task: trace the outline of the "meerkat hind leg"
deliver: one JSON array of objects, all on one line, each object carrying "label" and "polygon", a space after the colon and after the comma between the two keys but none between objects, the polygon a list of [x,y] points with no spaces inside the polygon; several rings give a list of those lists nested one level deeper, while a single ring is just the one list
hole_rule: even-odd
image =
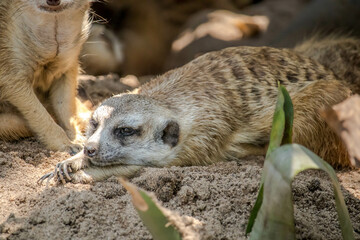
[{"label": "meerkat hind leg", "polygon": [[0,113],[0,139],[9,141],[32,136],[33,135],[32,133],[26,125],[26,123],[24,119],[20,116],[14,113]]},{"label": "meerkat hind leg", "polygon": [[351,95],[350,89],[342,82],[334,80],[321,80],[313,83],[292,96],[294,108],[293,141],[306,146],[332,165],[334,167],[349,167],[350,163],[347,150],[341,139],[336,134],[327,124],[320,115],[321,110],[332,106],[341,102]]},{"label": "meerkat hind leg", "polygon": [[265,155],[267,150],[267,146],[266,144],[262,145],[258,145],[247,143],[235,142],[231,144],[227,147],[226,154],[226,158],[229,160],[238,160],[245,157],[250,156],[256,156]]}]

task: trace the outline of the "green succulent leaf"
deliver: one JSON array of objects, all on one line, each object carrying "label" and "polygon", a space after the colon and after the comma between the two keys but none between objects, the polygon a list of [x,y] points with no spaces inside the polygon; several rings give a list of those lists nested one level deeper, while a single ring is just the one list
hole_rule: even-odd
[{"label": "green succulent leaf", "polygon": [[259,193],[256,201],[251,213],[246,231],[246,235],[251,232],[250,240],[261,239],[281,239],[295,239],[294,215],[291,186],[291,182],[298,173],[307,169],[321,169],[325,171],[330,175],[334,188],[335,198],[343,239],[354,239],[354,235],[348,212],[340,188],[336,175],[332,167],[315,154],[303,146],[296,144],[292,144],[293,107],[290,96],[284,87],[279,84],[279,89],[278,98],[274,115],[269,145],[264,166]]},{"label": "green succulent leaf", "polygon": [[280,92],[281,91],[284,98],[284,102],[283,107],[285,118],[285,126],[283,134],[282,139],[281,145],[288,144],[292,143],[292,138],[293,124],[294,114],[293,105],[289,94],[285,88],[281,84],[279,87]]},{"label": "green succulent leaf", "polygon": [[[292,136],[293,114],[294,116],[292,102],[288,92],[283,86],[279,84],[277,101],[274,114],[269,144],[266,156],[267,156],[282,144],[292,143]],[[254,206],[251,212],[246,230],[246,234],[250,233],[254,224],[258,212],[262,204],[263,198],[263,185],[264,181],[262,176],[259,192]]]},{"label": "green succulent leaf", "polygon": [[278,91],[278,96],[275,110],[273,120],[268,150],[267,155],[269,154],[277,148],[282,144],[292,143],[292,138],[293,112],[293,107],[291,99],[288,92],[283,86],[279,84]]},{"label": "green succulent leaf", "polygon": [[343,239],[347,240],[354,239],[354,234],[348,211],[345,204],[335,172],[331,166],[315,154],[303,146],[296,144],[287,144],[276,149],[270,154],[265,162],[263,175],[264,179],[263,202],[257,215],[250,237],[251,240],[260,239],[264,240],[269,239],[295,239],[295,235],[293,213],[293,207],[291,187],[291,183],[295,176],[300,172],[307,169],[321,169],[328,173],[333,184],[334,188],[336,207],[338,213]]},{"label": "green succulent leaf", "polygon": [[181,240],[181,236],[179,232],[169,223],[169,221],[157,204],[146,192],[138,188],[134,185],[122,179],[121,182],[125,188],[129,191],[132,196],[133,204],[144,224],[152,235],[154,240]]}]

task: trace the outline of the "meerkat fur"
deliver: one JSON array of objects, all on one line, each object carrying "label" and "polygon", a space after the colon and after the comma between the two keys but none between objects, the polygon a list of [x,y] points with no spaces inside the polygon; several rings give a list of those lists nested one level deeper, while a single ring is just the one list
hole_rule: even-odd
[{"label": "meerkat fur", "polygon": [[[160,167],[173,166],[205,165],[224,160],[236,160],[249,155],[265,155],[271,129],[272,120],[278,92],[277,83],[279,82],[286,87],[292,99],[294,107],[293,142],[302,144],[313,151],[336,168],[350,167],[347,150],[342,142],[321,117],[319,111],[342,101],[358,90],[351,73],[359,75],[359,51],[346,50],[358,48],[360,44],[358,40],[340,39],[336,44],[338,48],[325,47],[335,42],[323,39],[320,49],[315,48],[316,53],[304,51],[303,45],[296,49],[279,49],[267,47],[235,47],[205,54],[182,67],[168,72],[152,80],[132,93],[118,95],[104,101],[94,112],[90,121],[84,151],[73,157],[58,164],[54,171],[44,176],[41,180],[54,177],[58,181],[88,182],[101,180],[113,175],[122,175],[129,176],[142,167],[151,166]],[[347,61],[346,66],[342,63],[327,65],[330,60],[316,57],[326,55],[328,51],[336,51],[346,55],[331,61]],[[347,69],[338,70],[336,66],[342,66]]]},{"label": "meerkat fur", "polygon": [[0,139],[9,140],[35,135],[48,149],[74,152],[78,152],[81,148],[80,142],[81,138],[80,129],[81,120],[78,116],[79,108],[84,108],[76,98],[77,84],[77,76],[79,72],[79,65],[78,58],[82,45],[88,36],[89,20],[88,12],[90,5],[90,0],[60,0],[53,6],[50,1],[42,0],[0,0]]}]

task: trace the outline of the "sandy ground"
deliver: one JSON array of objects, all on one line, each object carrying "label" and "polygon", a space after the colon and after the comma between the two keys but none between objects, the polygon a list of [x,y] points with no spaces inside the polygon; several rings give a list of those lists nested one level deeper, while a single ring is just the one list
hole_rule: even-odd
[{"label": "sandy ground", "polygon": [[[87,185],[69,183],[64,186],[56,187],[52,181],[48,187],[38,185],[37,180],[46,173],[53,170],[56,163],[69,157],[66,153],[52,152],[47,150],[32,137],[18,142],[8,143],[0,141],[0,239],[143,239],[152,239],[141,222],[131,203],[129,195],[120,184],[117,178],[113,177],[105,181]],[[251,209],[255,201],[259,185],[263,161],[263,157],[253,157],[235,162],[226,162],[204,167],[175,167],[159,169],[153,168],[145,168],[129,181],[147,190],[153,192],[163,205],[185,217],[189,225],[200,223],[196,228],[202,239],[246,239],[245,229]],[[326,175],[320,171],[309,171],[299,175],[293,184],[293,191],[297,239],[342,239],[336,213],[331,183]],[[338,171],[338,175],[354,229],[356,239],[360,239],[360,169],[350,171]],[[91,99],[92,104],[97,105],[100,100],[115,93],[130,89],[139,84],[128,79],[120,85],[118,77],[102,77],[102,82],[95,81],[81,88],[80,97]],[[98,90],[89,93],[89,88]],[[97,89],[101,85],[105,90]]]},{"label": "sandy ground", "polygon": [[[89,185],[69,184],[57,188],[51,181],[49,187],[37,185],[36,181],[44,174],[53,169],[54,164],[68,157],[67,153],[49,152],[33,138],[13,143],[0,142],[0,239],[152,239],[139,219],[131,203],[129,195],[120,184],[117,178],[113,177],[105,181]],[[198,220],[202,224],[197,228],[203,239],[246,239],[244,233],[249,214],[257,194],[263,161],[260,156],[233,162],[226,162],[204,167],[174,167],[161,169],[151,168],[144,169],[130,181],[154,193],[164,206],[179,213],[180,215],[192,217],[194,223]],[[300,175],[293,184],[296,232],[298,239],[341,239],[331,184],[326,175],[319,171],[310,171]],[[355,231],[356,239],[360,239],[360,170],[337,172],[339,177]]]}]

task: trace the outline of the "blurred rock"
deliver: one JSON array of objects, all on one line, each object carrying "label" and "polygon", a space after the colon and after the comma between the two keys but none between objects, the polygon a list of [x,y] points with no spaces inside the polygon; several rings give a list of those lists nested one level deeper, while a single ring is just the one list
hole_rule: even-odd
[{"label": "blurred rock", "polygon": [[360,139],[360,95],[355,95],[341,103],[336,105],[329,109],[323,112],[323,116],[327,122],[335,131],[342,139],[345,143],[347,147],[350,157],[351,164],[355,167],[360,167],[360,149],[359,145]]},{"label": "blurred rock", "polygon": [[172,45],[172,50],[165,66],[166,70],[181,66],[198,56],[207,52],[219,50],[227,47],[240,46],[258,46],[269,45],[276,36],[287,27],[289,23],[297,14],[309,1],[305,0],[264,0],[257,4],[250,5],[243,9],[232,11],[206,10],[193,14],[188,20],[184,26],[182,31],[174,41]]},{"label": "blurred rock", "polygon": [[79,84],[78,89],[78,96],[82,102],[83,102],[90,108],[94,107],[101,103],[105,99],[121,93],[131,91],[150,80],[153,76],[145,76],[138,78],[133,75],[129,75],[121,78],[116,74],[110,74],[102,76],[81,75],[78,80]]},{"label": "blurred rock", "polygon": [[172,45],[171,54],[166,64],[165,68],[170,69],[181,66],[202,54],[211,51],[219,50],[226,47],[239,45],[242,39],[254,37],[261,33],[263,33],[267,30],[269,23],[269,19],[265,16],[249,16],[225,10],[204,10],[191,17],[185,26],[185,29],[173,43]]},{"label": "blurred rock", "polygon": [[324,36],[338,34],[360,37],[360,0],[311,0],[305,8],[301,10],[293,20],[289,22],[289,26],[280,32],[269,44],[269,45],[277,47],[286,47],[291,48],[295,46],[306,38],[315,34]]},{"label": "blurred rock", "polygon": [[254,2],[259,2],[255,0],[172,0],[124,0],[120,1],[114,0],[103,2],[93,2],[93,8],[95,15],[95,23],[91,30],[90,38],[85,45],[82,54],[83,68],[87,74],[96,75],[105,74],[111,72],[117,73],[123,76],[130,74],[138,76],[158,74],[163,72],[165,62],[170,52],[172,42],[180,32],[184,24],[191,15],[205,8],[224,9],[235,11]]},{"label": "blurred rock", "polygon": [[84,45],[81,54],[82,69],[88,74],[93,75],[102,75],[107,74],[111,72],[117,72],[121,67],[124,62],[124,54],[123,45],[120,40],[115,34],[114,32],[106,28],[105,25],[93,24],[91,28],[90,34],[88,40]]}]

